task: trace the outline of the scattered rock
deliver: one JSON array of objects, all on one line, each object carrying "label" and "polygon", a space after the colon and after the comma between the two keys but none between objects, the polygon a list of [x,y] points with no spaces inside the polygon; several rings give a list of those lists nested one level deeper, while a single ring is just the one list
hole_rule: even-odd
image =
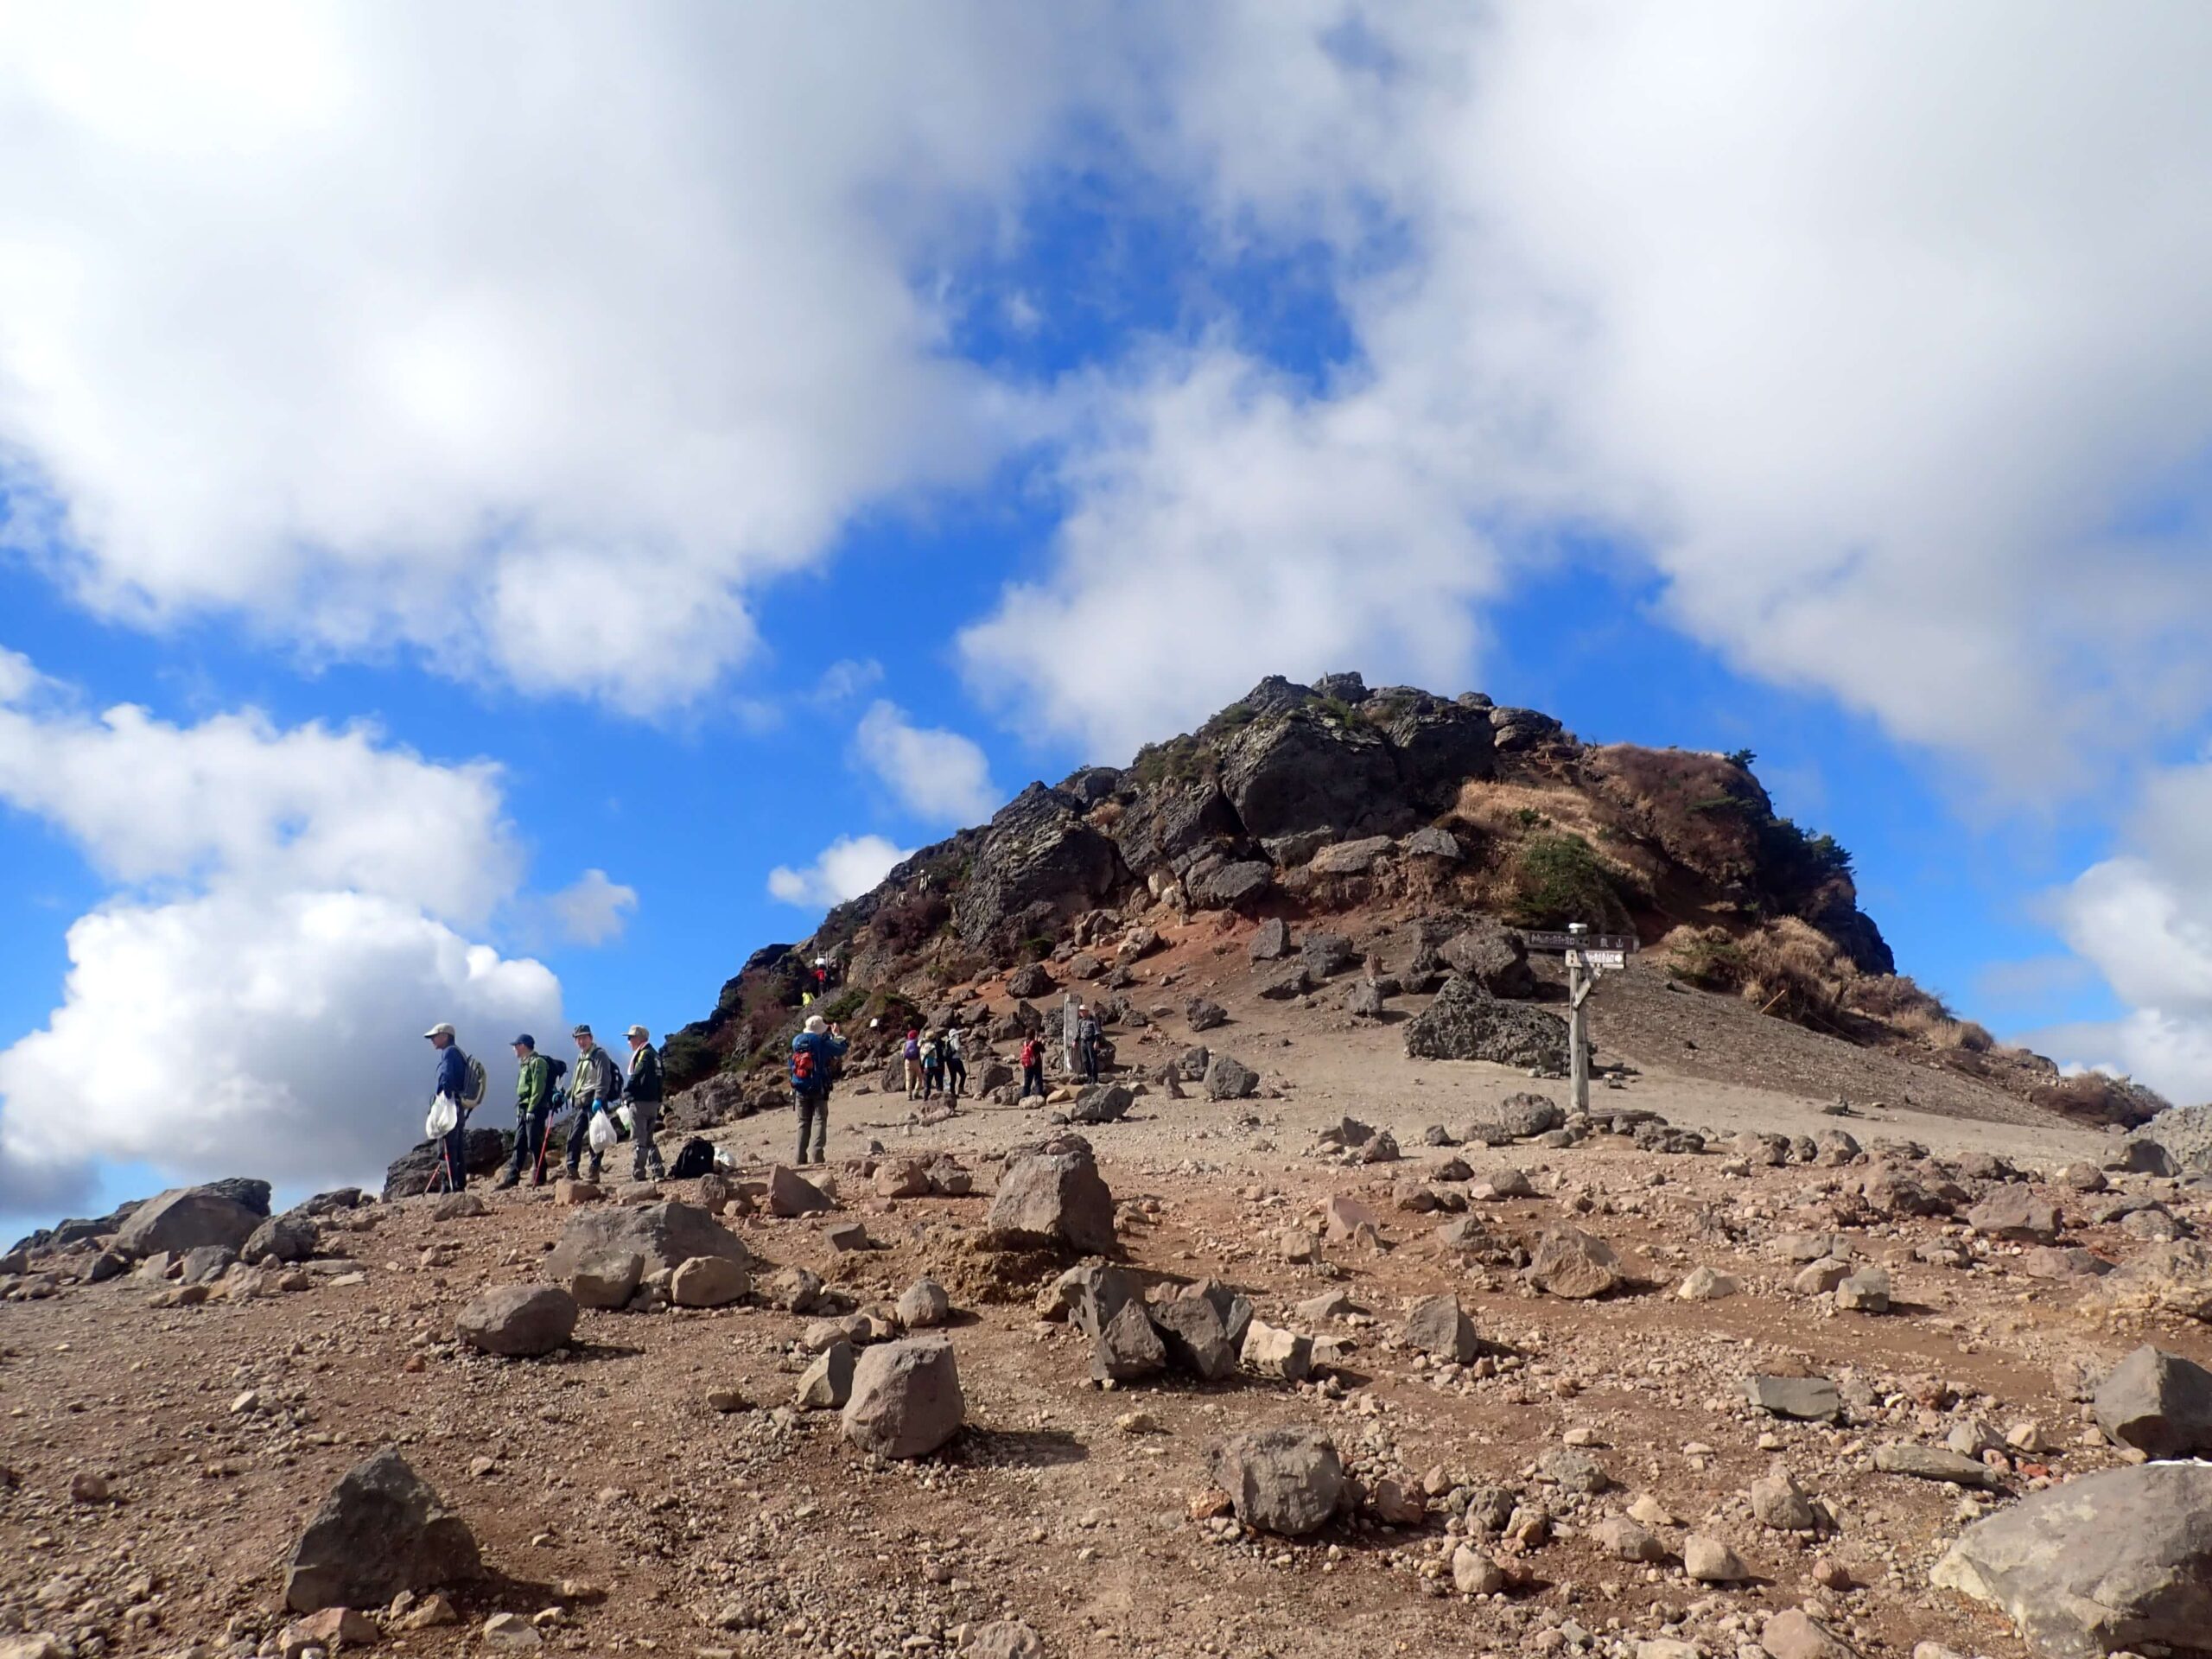
[{"label": "scattered rock", "polygon": [[1257,1092],[1260,1081],[1258,1073],[1232,1057],[1225,1054],[1217,1054],[1211,1058],[1205,1074],[1205,1087],[1208,1099],[1224,1100],[1248,1098]]},{"label": "scattered rock", "polygon": [[587,1259],[604,1252],[633,1253],[639,1255],[647,1274],[662,1268],[671,1272],[696,1256],[721,1256],[748,1269],[753,1258],[742,1241],[700,1208],[676,1200],[650,1205],[615,1207],[580,1214],[569,1221],[555,1249],[546,1258],[547,1277],[562,1282],[569,1280]]},{"label": "scattered rock", "polygon": [[1219,1003],[1202,996],[1192,996],[1185,1005],[1185,1019],[1190,1028],[1195,1033],[1213,1029],[1227,1024],[1229,1017],[1227,1012]]},{"label": "scattered rock", "polygon": [[1312,1372],[1313,1343],[1309,1338],[1254,1319],[1246,1330],[1238,1356],[1243,1368],[1255,1374],[1294,1383],[1304,1381]]},{"label": "scattered rock", "polygon": [[1123,1303],[1102,1326],[1094,1340],[1092,1374],[1096,1379],[1127,1382],[1150,1376],[1165,1368],[1167,1351],[1140,1300],[1132,1299]]},{"label": "scattered rock", "polygon": [[850,1397],[857,1359],[851,1344],[839,1339],[823,1351],[803,1374],[794,1393],[794,1405],[803,1410],[842,1409]]},{"label": "scattered rock", "polygon": [[1274,961],[1289,956],[1292,947],[1291,935],[1287,923],[1280,918],[1271,918],[1262,921],[1255,931],[1248,946],[1248,957],[1253,962]]},{"label": "scattered rock", "polygon": [[1738,1294],[1742,1288],[1740,1281],[1732,1275],[1715,1270],[1708,1266],[1700,1265],[1686,1276],[1675,1293],[1679,1299],[1695,1301],[1707,1301],[1724,1299]]},{"label": "scattered rock", "polygon": [[481,1572],[478,1547],[471,1531],[416,1474],[396,1448],[387,1446],[350,1470],[323,1503],[296,1542],[285,1568],[285,1605],[295,1611],[315,1612],[326,1608],[383,1606],[403,1591],[415,1592],[474,1579]]},{"label": "scattered rock", "polygon": [[680,1307],[705,1308],[727,1306],[749,1294],[751,1275],[746,1267],[725,1256],[709,1255],[690,1258],[676,1268],[669,1285],[669,1300]]},{"label": "scattered rock", "polygon": [[1625,1282],[1618,1256],[1609,1244],[1594,1236],[1562,1224],[1546,1229],[1526,1274],[1529,1284],[1551,1294],[1571,1300],[1586,1300],[1608,1294]]},{"label": "scattered rock", "polygon": [[1218,1381],[1233,1374],[1238,1360],[1221,1314],[1205,1296],[1180,1295],[1166,1300],[1151,1308],[1151,1320],[1163,1345],[1167,1363],[1173,1368],[1207,1381]]},{"label": "scattered rock", "polygon": [[1976,1232],[1990,1237],[2046,1244],[2053,1243],[2060,1234],[2060,1215],[2056,1206],[2036,1197],[2031,1188],[2019,1185],[2001,1185],[1966,1213],[1965,1219]]},{"label": "scattered rock", "polygon": [[1736,1552],[1723,1541],[1706,1535],[1692,1534],[1685,1540],[1681,1551],[1685,1574],[1695,1583],[1723,1584],[1740,1582],[1750,1579],[1751,1573]]},{"label": "scattered rock", "polygon": [[1960,1485],[2001,1490],[2001,1480],[1994,1471],[1977,1459],[1948,1450],[1899,1442],[1883,1445],[1874,1452],[1874,1466],[1881,1471]]},{"label": "scattered rock", "polygon": [[1485,1061],[1516,1067],[1562,1072],[1567,1065],[1566,1023],[1556,1015],[1530,1004],[1498,1000],[1465,976],[1455,975],[1446,979],[1428,1007],[1406,1023],[1405,1049],[1409,1058]]},{"label": "scattered rock", "polygon": [[643,1277],[644,1259],[637,1251],[611,1249],[596,1250],[583,1258],[569,1277],[568,1288],[581,1307],[612,1310],[627,1306]]},{"label": "scattered rock", "polygon": [[765,1205],[767,1215],[780,1218],[792,1218],[833,1210],[836,1206],[828,1195],[791,1167],[780,1164],[773,1166],[769,1174]]},{"label": "scattered rock", "polygon": [[897,1311],[901,1322],[909,1331],[932,1328],[944,1325],[950,1314],[950,1300],[944,1287],[932,1277],[923,1275],[902,1294],[897,1305]]},{"label": "scattered rock", "polygon": [[1591,1529],[1591,1540],[1599,1549],[1614,1560],[1636,1563],[1654,1563],[1664,1560],[1669,1554],[1661,1541],[1640,1524],[1625,1516],[1611,1516],[1599,1522]]},{"label": "scattered rock", "polygon": [[857,1363],[842,1421],[845,1437],[864,1452],[906,1460],[925,1455],[946,1444],[959,1430],[964,1418],[964,1406],[952,1345],[944,1338],[915,1338],[868,1348]]},{"label": "scattered rock", "polygon": [[484,1353],[505,1357],[521,1357],[543,1356],[569,1343],[579,1315],[576,1301],[568,1290],[556,1285],[538,1284],[487,1288],[472,1298],[455,1318],[455,1332],[463,1342]]},{"label": "scattered rock", "polygon": [[1769,1474],[1753,1481],[1748,1491],[1754,1515],[1764,1524],[1777,1530],[1807,1533],[1815,1529],[1818,1517],[1810,1500],[1786,1467],[1777,1463],[1770,1468]]},{"label": "scattered rock", "polygon": [[1469,1363],[1475,1358],[1479,1346],[1475,1327],[1454,1296],[1439,1295],[1421,1299],[1410,1309],[1402,1330],[1402,1338],[1408,1346],[1434,1359],[1460,1364]]},{"label": "scattered rock", "polygon": [[1797,1609],[1790,1609],[1772,1617],[1760,1634],[1759,1644],[1772,1659],[1858,1659],[1856,1650],[1821,1623]]},{"label": "scattered rock", "polygon": [[1216,1447],[1211,1459],[1212,1479],[1229,1494],[1237,1519],[1259,1530],[1290,1536],[1307,1535],[1327,1522],[1346,1499],[1346,1482],[1338,1453],[1328,1438],[1311,1430],[1278,1427],[1235,1435]]},{"label": "scattered rock", "polygon": [[1744,1389],[1751,1403],[1773,1415],[1807,1421],[1830,1421],[1842,1413],[1842,1401],[1834,1383],[1824,1376],[1794,1377],[1759,1375],[1744,1378]]},{"label": "scattered rock", "polygon": [[985,1225],[987,1237],[999,1245],[1022,1248],[1062,1246],[1086,1255],[1105,1255],[1116,1249],[1116,1236],[1113,1198],[1097,1170],[1091,1148],[1080,1136],[1063,1135],[1040,1150],[1011,1160],[1001,1179]]},{"label": "scattered rock", "polygon": [[216,1247],[235,1253],[255,1234],[266,1211],[258,1212],[210,1185],[170,1189],[140,1205],[122,1225],[116,1236],[117,1249],[140,1257],[165,1250],[181,1255],[198,1248]]}]

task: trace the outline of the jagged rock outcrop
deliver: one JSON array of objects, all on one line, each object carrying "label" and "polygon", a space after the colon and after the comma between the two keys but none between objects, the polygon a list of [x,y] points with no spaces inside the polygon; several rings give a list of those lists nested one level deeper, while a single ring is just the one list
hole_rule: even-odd
[{"label": "jagged rock outcrop", "polygon": [[1543,1008],[1494,997],[1472,981],[1455,975],[1440,988],[1429,1007],[1406,1025],[1405,1048],[1410,1057],[1442,1059],[1478,1059],[1515,1067],[1561,1071],[1567,1064],[1566,1021]]},{"label": "jagged rock outcrop", "polygon": [[1084,821],[1081,800],[1034,782],[994,817],[953,908],[954,926],[962,941],[978,949],[1000,940],[1014,944],[1028,934],[1111,899],[1131,878],[1112,839]]}]

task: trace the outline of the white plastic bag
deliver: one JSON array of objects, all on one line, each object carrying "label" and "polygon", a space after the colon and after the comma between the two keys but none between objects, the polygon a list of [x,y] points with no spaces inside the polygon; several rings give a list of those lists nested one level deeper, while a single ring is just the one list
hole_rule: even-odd
[{"label": "white plastic bag", "polygon": [[619,1122],[620,1132],[625,1135],[635,1135],[634,1119],[631,1107],[627,1103],[617,1107],[614,1116]]},{"label": "white plastic bag", "polygon": [[601,1110],[592,1115],[587,1138],[588,1145],[594,1154],[603,1154],[616,1144],[618,1137],[613,1123],[606,1113]]},{"label": "white plastic bag", "polygon": [[459,1126],[459,1114],[456,1103],[449,1095],[441,1092],[433,1101],[425,1122],[426,1138],[432,1140],[441,1139]]}]

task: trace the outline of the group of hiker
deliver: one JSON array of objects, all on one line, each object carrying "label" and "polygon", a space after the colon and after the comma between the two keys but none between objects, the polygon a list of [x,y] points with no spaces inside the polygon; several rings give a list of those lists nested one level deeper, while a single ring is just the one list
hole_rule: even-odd
[{"label": "group of hiker", "polygon": [[[606,1149],[625,1139],[632,1142],[632,1178],[640,1181],[664,1177],[666,1168],[656,1139],[664,1091],[659,1055],[645,1027],[633,1024],[625,1034],[630,1050],[626,1065],[620,1065],[597,1041],[588,1024],[572,1028],[577,1058],[571,1063],[539,1052],[533,1035],[520,1033],[511,1042],[518,1065],[514,1143],[509,1162],[494,1185],[504,1189],[518,1185],[526,1168],[534,1186],[544,1183],[550,1122],[558,1114],[568,1112],[564,1168],[569,1179],[583,1178],[588,1156],[588,1179],[600,1179]],[[467,1186],[467,1118],[485,1093],[483,1067],[460,1050],[453,1025],[440,1021],[423,1034],[439,1053],[434,1096],[453,1102],[455,1122],[444,1136],[430,1190],[460,1192]]]},{"label": "group of hiker", "polygon": [[957,1100],[966,1089],[968,1077],[960,1032],[956,1027],[925,1034],[917,1028],[907,1030],[902,1047],[907,1098],[929,1101],[941,1093],[949,1100]]},{"label": "group of hiker", "polygon": [[[543,1185],[550,1122],[566,1112],[564,1173],[575,1178],[600,1179],[605,1151],[623,1139],[632,1142],[632,1178],[640,1181],[664,1178],[667,1171],[656,1138],[665,1091],[659,1055],[643,1025],[628,1027],[629,1061],[621,1066],[598,1044],[589,1026],[580,1024],[571,1033],[577,1053],[574,1064],[541,1053],[528,1033],[512,1039],[517,1062],[516,1128],[510,1160],[494,1185],[502,1189],[517,1186],[527,1169],[532,1185]],[[789,1077],[798,1117],[798,1164],[825,1163],[830,1095],[849,1045],[839,1027],[811,1013],[791,1043]],[[452,1102],[454,1121],[442,1139],[440,1159],[429,1190],[459,1192],[467,1186],[467,1119],[486,1093],[484,1068],[460,1050],[453,1025],[440,1021],[424,1033],[438,1054],[434,1100]],[[907,1030],[901,1048],[908,1098],[957,1100],[967,1090],[969,1076],[958,1028],[923,1033],[918,1027]],[[1098,1082],[1103,1036],[1097,1015],[1086,1005],[1077,1009],[1075,1055],[1077,1073],[1088,1083]],[[1043,1046],[1033,1032],[1020,1046],[1021,1097],[1046,1096]]]}]

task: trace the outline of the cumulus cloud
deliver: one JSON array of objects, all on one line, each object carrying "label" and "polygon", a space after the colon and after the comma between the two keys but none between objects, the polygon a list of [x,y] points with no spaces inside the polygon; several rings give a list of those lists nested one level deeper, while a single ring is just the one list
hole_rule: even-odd
[{"label": "cumulus cloud", "polygon": [[784,904],[818,910],[860,895],[875,887],[897,864],[911,855],[912,849],[902,849],[887,838],[875,835],[839,836],[826,847],[810,865],[799,868],[779,865],[771,871],[766,884],[770,895]]},{"label": "cumulus cloud", "polygon": [[2128,1012],[2115,1021],[2069,1025],[2036,1033],[2035,1041],[2065,1058],[2130,1072],[2177,1099],[2212,1099],[2212,761],[2167,769],[2150,779],[2130,826],[2130,850],[2095,864],[2056,896],[2056,923],[2070,947],[2097,970]]},{"label": "cumulus cloud", "polygon": [[[1209,338],[1106,392],[1100,450],[1070,458],[1071,511],[1051,575],[1014,584],[995,617],[964,638],[969,677],[1010,712],[1109,747],[1206,711],[1253,675],[1233,635],[1249,613],[1284,626],[1294,664],[1463,666],[1475,640],[1465,608],[1497,588],[1498,552],[1543,556],[1561,541],[1662,573],[1668,615],[1756,676],[1829,692],[1909,741],[1954,749],[2031,788],[2202,713],[2212,670],[2188,644],[2212,611],[2202,451],[2212,422],[2212,330],[2192,278],[2212,251],[2212,175],[2177,161],[2212,147],[2212,13],[2163,7],[1567,6],[1344,10],[1332,5],[1216,9],[1195,22],[1141,138],[1148,161],[1199,191],[1228,238],[1326,249],[1354,353],[1313,384],[1284,387]],[[1395,619],[1456,613],[1400,643]]]},{"label": "cumulus cloud", "polygon": [[969,738],[946,729],[914,727],[903,709],[887,700],[878,700],[865,712],[855,733],[855,758],[909,810],[925,820],[971,824],[988,819],[1002,802],[989,777],[988,760],[979,746]]},{"label": "cumulus cloud", "polygon": [[156,3],[89,14],[35,5],[0,5],[0,111],[12,162],[0,172],[0,450],[20,541],[102,613],[150,625],[205,611],[236,614],[320,653],[413,649],[436,672],[498,675],[530,691],[588,696],[639,714],[691,701],[754,648],[747,589],[817,556],[855,507],[987,467],[1003,445],[1012,403],[943,348],[946,321],[926,273],[982,238],[1059,111],[1068,77],[1086,60],[1079,21],[965,3],[868,16],[695,5],[550,12],[518,32],[505,17],[402,2],[303,9],[224,3],[187,18]]},{"label": "cumulus cloud", "polygon": [[[178,726],[125,704],[92,716],[20,656],[0,658],[0,803],[44,819],[68,836],[121,891],[69,929],[63,1001],[43,1025],[0,1053],[0,1209],[55,1205],[84,1189],[97,1160],[140,1160],[180,1179],[248,1172],[289,1183],[365,1178],[418,1135],[431,1072],[418,1033],[442,1018],[461,1027],[463,1045],[511,1078],[503,1046],[517,1027],[557,1027],[561,990],[551,971],[465,936],[515,896],[524,868],[493,766],[439,764],[393,745],[369,726],[281,728],[251,710]],[[550,902],[584,932],[615,928],[635,895],[596,870]]]},{"label": "cumulus cloud", "polygon": [[587,870],[576,882],[548,896],[545,903],[563,939],[593,947],[620,938],[639,901],[635,888],[611,880],[605,871],[595,868]]},{"label": "cumulus cloud", "polygon": [[538,962],[505,960],[405,904],[369,893],[221,893],[168,905],[112,905],[81,918],[70,929],[65,999],[44,1026],[0,1053],[0,1161],[12,1172],[0,1198],[23,1208],[72,1189],[93,1157],[145,1162],[180,1179],[247,1173],[286,1185],[368,1178],[421,1135],[433,1077],[429,1048],[417,1035],[435,1020],[453,1020],[465,1048],[486,1060],[496,1098],[512,1091],[514,1066],[504,1044],[518,1029],[556,1029],[562,1008],[558,981]]}]

